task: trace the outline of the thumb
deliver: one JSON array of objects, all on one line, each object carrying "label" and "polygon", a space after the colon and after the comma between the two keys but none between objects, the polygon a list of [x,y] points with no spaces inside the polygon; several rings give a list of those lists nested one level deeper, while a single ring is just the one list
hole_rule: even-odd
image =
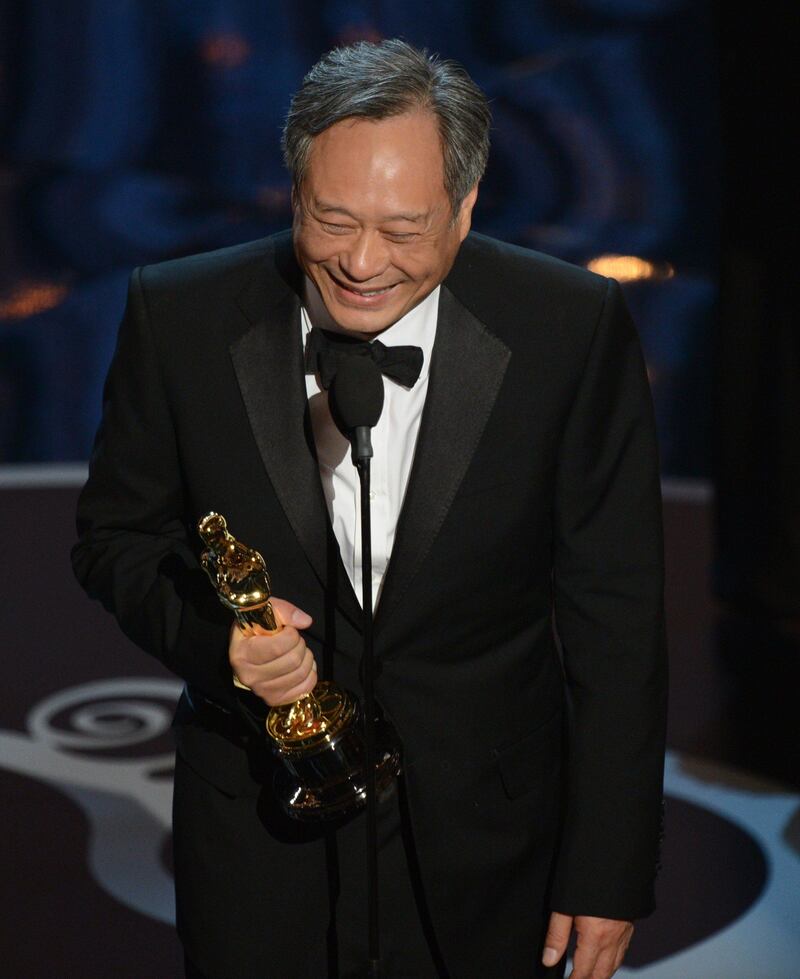
[{"label": "thumb", "polygon": [[545,945],[542,960],[543,964],[548,967],[554,966],[563,956],[567,946],[573,925],[573,916],[565,915],[558,912],[552,912],[550,918],[548,929],[545,939]]},{"label": "thumb", "polygon": [[273,610],[280,625],[290,625],[300,629],[308,628],[312,623],[312,618],[305,612],[290,602],[282,599],[272,597],[270,600]]}]

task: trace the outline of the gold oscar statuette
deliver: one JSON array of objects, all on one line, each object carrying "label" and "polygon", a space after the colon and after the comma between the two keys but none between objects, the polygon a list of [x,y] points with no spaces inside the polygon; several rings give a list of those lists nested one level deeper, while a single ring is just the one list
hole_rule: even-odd
[{"label": "gold oscar statuette", "polygon": [[[294,703],[270,707],[265,724],[269,743],[282,764],[275,778],[275,791],[285,811],[293,818],[311,821],[340,817],[361,808],[366,802],[365,754],[360,707],[356,698],[330,681],[323,680]],[[245,635],[273,633],[280,629],[271,606],[271,581],[262,555],[231,535],[224,517],[212,511],[199,520],[198,531],[206,548],[201,556],[201,562],[221,602],[233,612],[238,626]],[[396,736],[385,718],[376,718],[375,781],[379,793],[389,785],[400,769],[400,751]],[[241,692],[250,690],[234,676],[233,683]]]}]

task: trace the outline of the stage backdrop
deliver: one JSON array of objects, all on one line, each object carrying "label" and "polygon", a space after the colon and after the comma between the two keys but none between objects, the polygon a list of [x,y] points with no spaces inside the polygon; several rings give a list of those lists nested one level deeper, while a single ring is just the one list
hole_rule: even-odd
[{"label": "stage backdrop", "polygon": [[400,2],[324,0],[71,0],[8,0],[0,9],[0,144],[3,154],[0,175],[0,462],[66,461],[87,459],[99,413],[102,383],[113,349],[129,273],[134,266],[261,236],[288,225],[289,183],[280,158],[279,135],[290,94],[319,54],[340,42],[397,35],[462,61],[491,97],[494,115],[493,150],[474,221],[478,230],[596,268],[621,280],[642,334],[657,408],[665,473],[706,476],[709,465],[707,396],[710,326],[716,295],[717,162],[716,73],[708,4],[694,0],[585,0],[518,3],[513,0],[404,0]]},{"label": "stage backdrop", "polygon": [[[0,607],[0,648],[5,666],[0,699],[0,974],[5,979],[164,979],[180,976],[181,953],[174,932],[170,821],[173,756],[169,725],[182,683],[122,636],[111,618],[83,595],[68,569],[78,478],[70,485],[0,485],[0,538],[5,544],[4,600]],[[667,555],[666,609],[672,653],[663,868],[657,879],[658,912],[639,924],[620,979],[789,979],[798,975],[800,935],[796,926],[800,888],[800,801],[794,755],[775,746],[788,744],[797,682],[772,687],[776,659],[741,636],[735,640],[759,651],[753,672],[721,682],[720,662],[731,653],[732,635],[719,648],[714,637],[716,612],[708,594],[710,510],[701,500],[667,501],[665,508]],[[794,774],[795,786],[765,780],[719,761],[756,763],[751,744],[748,758],[737,738],[753,728],[758,717],[761,762],[769,755],[775,776]]]}]

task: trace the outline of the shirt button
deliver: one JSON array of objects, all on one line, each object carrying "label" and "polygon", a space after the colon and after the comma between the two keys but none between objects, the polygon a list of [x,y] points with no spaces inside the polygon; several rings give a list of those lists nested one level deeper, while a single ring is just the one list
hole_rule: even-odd
[{"label": "shirt button", "polygon": [[376,497],[376,495],[374,491],[370,491],[369,493],[369,497],[370,501],[373,501]]}]

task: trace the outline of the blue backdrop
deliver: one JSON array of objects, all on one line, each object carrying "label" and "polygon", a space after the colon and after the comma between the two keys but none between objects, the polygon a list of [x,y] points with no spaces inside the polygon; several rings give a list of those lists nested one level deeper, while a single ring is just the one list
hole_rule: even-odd
[{"label": "blue backdrop", "polygon": [[679,0],[510,0],[372,2],[279,0],[28,0],[2,6],[2,203],[0,282],[0,462],[85,460],[99,416],[102,382],[111,356],[129,274],[133,266],[269,234],[289,223],[289,181],[280,157],[279,135],[290,95],[319,54],[340,42],[397,35],[463,62],[493,101],[493,150],[473,223],[480,230],[620,277],[641,331],[656,403],[665,473],[704,476],[709,469],[709,347],[717,288],[717,73],[708,3]]}]

